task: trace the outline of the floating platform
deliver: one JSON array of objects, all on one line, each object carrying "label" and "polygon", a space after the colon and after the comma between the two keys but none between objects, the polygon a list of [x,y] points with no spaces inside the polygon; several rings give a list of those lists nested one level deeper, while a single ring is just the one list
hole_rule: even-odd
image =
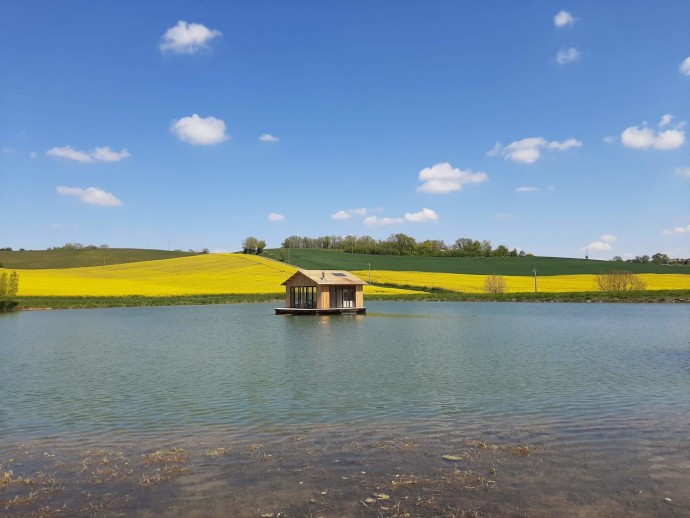
[{"label": "floating platform", "polygon": [[353,307],[351,308],[323,308],[319,309],[315,308],[275,308],[275,315],[327,315],[350,314],[366,314],[366,307]]}]

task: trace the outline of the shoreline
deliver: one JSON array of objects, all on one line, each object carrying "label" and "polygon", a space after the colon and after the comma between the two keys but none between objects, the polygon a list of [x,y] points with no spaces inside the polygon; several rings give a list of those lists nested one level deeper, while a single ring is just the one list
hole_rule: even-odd
[{"label": "shoreline", "polygon": [[[653,291],[605,292],[537,293],[474,294],[451,292],[436,292],[424,294],[415,294],[388,296],[368,296],[365,301],[454,302],[526,302],[559,303],[690,303],[690,290],[657,290]],[[71,309],[90,309],[123,307],[170,306],[249,303],[278,302],[284,301],[283,294],[229,294],[165,296],[158,297],[144,296],[132,296],[22,297],[17,298],[19,305],[14,311],[37,311]]]}]

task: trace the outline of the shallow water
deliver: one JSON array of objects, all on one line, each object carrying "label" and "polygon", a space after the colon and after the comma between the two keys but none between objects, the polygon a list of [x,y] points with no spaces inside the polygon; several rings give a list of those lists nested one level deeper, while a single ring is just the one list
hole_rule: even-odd
[{"label": "shallow water", "polygon": [[[386,500],[366,504],[367,492],[383,485],[399,506],[418,502],[411,515],[450,516],[459,509],[491,515],[551,515],[555,510],[614,515],[690,516],[690,434],[690,305],[590,304],[370,303],[368,316],[304,317],[274,316],[270,304],[37,312],[0,317],[0,473],[12,470],[11,482],[0,486],[0,502],[9,514],[59,508],[84,511],[99,505],[102,514],[133,513],[257,516],[267,511],[297,516],[336,507],[335,515],[367,514],[394,515]],[[458,501],[447,473],[458,473],[441,458],[448,451],[467,454],[463,469],[493,480],[478,493],[466,489]],[[413,474],[440,495],[432,505],[420,492],[420,483],[392,486],[390,478]],[[36,482],[44,491],[21,508],[19,474]],[[147,463],[147,453],[183,449],[184,461]],[[54,473],[63,489],[56,491],[39,473]],[[517,444],[529,447],[526,458],[505,453]],[[498,462],[512,473],[502,480],[494,474]],[[331,488],[322,496],[319,484]],[[478,449],[476,442],[494,447]]]}]

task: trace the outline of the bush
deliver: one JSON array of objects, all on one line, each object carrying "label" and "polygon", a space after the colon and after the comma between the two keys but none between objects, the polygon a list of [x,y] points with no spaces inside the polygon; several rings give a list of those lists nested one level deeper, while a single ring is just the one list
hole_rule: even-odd
[{"label": "bush", "polygon": [[485,291],[488,293],[496,294],[505,292],[507,287],[506,282],[503,276],[499,275],[489,275],[485,280]]},{"label": "bush", "polygon": [[595,283],[598,289],[602,291],[627,291],[646,290],[646,283],[638,276],[630,271],[620,270],[613,270],[605,273],[600,273],[595,276]]}]

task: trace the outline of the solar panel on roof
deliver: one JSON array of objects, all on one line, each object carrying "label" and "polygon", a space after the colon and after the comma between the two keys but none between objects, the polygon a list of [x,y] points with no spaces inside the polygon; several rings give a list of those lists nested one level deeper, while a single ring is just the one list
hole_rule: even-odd
[{"label": "solar panel on roof", "polygon": [[341,277],[345,277],[346,275],[346,274],[338,272],[334,272],[333,275],[336,276]]}]

